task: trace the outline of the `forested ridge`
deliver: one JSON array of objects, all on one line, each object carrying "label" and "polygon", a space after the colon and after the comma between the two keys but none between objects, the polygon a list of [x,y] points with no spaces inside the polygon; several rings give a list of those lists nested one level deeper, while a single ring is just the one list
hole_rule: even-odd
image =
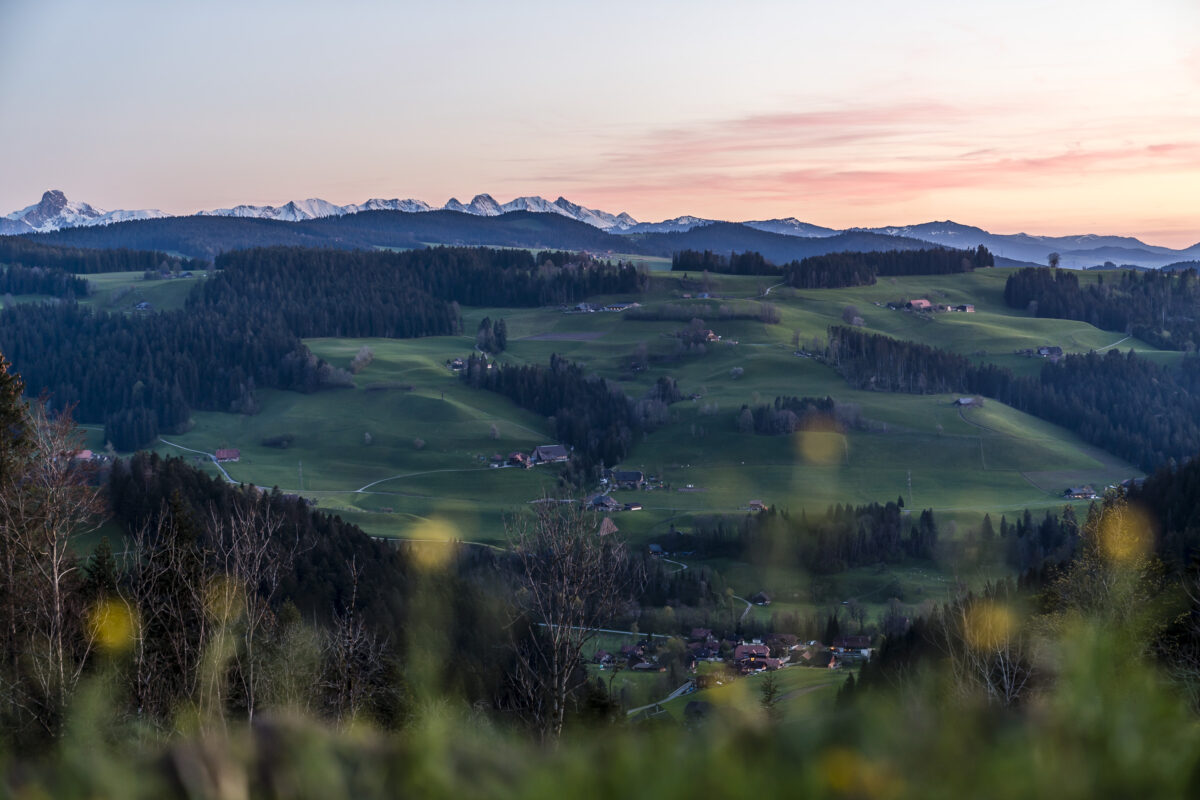
[{"label": "forested ridge", "polygon": [[940,275],[968,272],[974,269],[994,266],[994,256],[981,244],[974,250],[960,250],[938,247],[914,250],[899,250],[864,252],[841,252],[813,256],[787,264],[783,269],[784,280],[790,286],[807,289],[848,287],[874,284],[877,276]]},{"label": "forested ridge", "polygon": [[1149,471],[1172,460],[1182,461],[1200,452],[1200,358],[1186,358],[1179,369],[1165,368],[1133,354],[1111,350],[1103,354],[1068,355],[1058,363],[1046,363],[1037,378],[1015,376],[1011,371],[989,364],[976,364],[965,357],[944,350],[838,326],[830,329],[827,359],[855,388],[913,393],[969,392],[989,397],[1078,433],[1083,439]]},{"label": "forested ridge", "polygon": [[135,250],[126,248],[104,249],[87,249],[65,245],[51,244],[21,236],[0,236],[0,264],[4,264],[61,269],[71,273],[84,274],[130,271],[163,270],[193,270],[206,268],[208,264],[203,260],[182,258],[151,250]]},{"label": "forested ridge", "polygon": [[526,306],[573,301],[593,293],[637,292],[646,279],[634,268],[555,251],[535,254],[520,250],[439,248],[401,253],[272,248],[232,252],[217,258],[218,272],[192,290],[184,310],[130,316],[86,309],[70,302],[54,306],[23,304],[0,311],[0,348],[23,373],[31,393],[48,392],[55,407],[73,405],[80,421],[105,424],[107,438],[119,450],[132,450],[186,425],[191,409],[251,413],[257,409],[256,388],[275,388],[310,392],[326,386],[348,385],[349,377],[313,356],[301,342],[301,337],[411,337],[454,334],[462,331],[458,303]]},{"label": "forested ridge", "polygon": [[1157,347],[1166,349],[1192,351],[1200,344],[1200,276],[1195,269],[1184,269],[1176,272],[1148,271],[1122,271],[1116,279],[1099,275],[1096,283],[1081,285],[1077,274],[1069,270],[1042,268],[1024,268],[1011,275],[1005,284],[1005,301],[1012,308],[1031,310],[1037,317],[1080,320],[1102,329],[1130,334]]}]

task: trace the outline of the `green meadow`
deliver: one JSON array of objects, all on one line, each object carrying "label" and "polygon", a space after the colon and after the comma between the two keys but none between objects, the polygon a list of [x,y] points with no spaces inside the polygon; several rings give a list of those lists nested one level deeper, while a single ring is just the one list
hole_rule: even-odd
[{"label": "green meadow", "polygon": [[[751,500],[817,513],[833,503],[884,502],[901,496],[910,508],[932,507],[961,533],[975,529],[983,515],[1060,507],[1062,490],[1074,482],[1102,486],[1139,474],[1134,468],[1080,441],[1075,435],[995,402],[960,412],[952,395],[900,395],[851,390],[831,368],[794,353],[793,338],[818,338],[853,304],[870,330],[990,358],[1017,361],[1041,368],[1041,360],[1011,356],[1012,349],[1058,343],[1070,352],[1102,348],[1123,337],[1078,322],[1032,319],[1003,305],[1004,270],[984,270],[966,275],[887,279],[872,287],[799,292],[774,287],[767,299],[781,311],[780,325],[743,320],[705,322],[723,337],[701,352],[678,352],[678,321],[642,321],[627,313],[564,313],[555,308],[464,310],[464,329],[472,333],[484,316],[507,320],[510,347],[498,360],[511,363],[544,363],[557,352],[640,397],[661,374],[674,376],[687,399],[672,406],[669,422],[637,443],[625,466],[662,477],[664,489],[614,493],[618,500],[641,502],[645,510],[616,515],[620,530],[639,543],[699,514],[743,512]],[[241,450],[241,461],[224,466],[232,479],[304,494],[378,535],[426,538],[430,532],[494,544],[503,539],[503,518],[557,488],[556,468],[491,468],[492,457],[554,441],[548,422],[499,396],[465,387],[445,362],[471,353],[473,337],[468,335],[410,340],[317,339],[306,342],[315,354],[345,368],[362,345],[372,348],[375,360],[355,377],[355,387],[308,394],[261,390],[261,413],[252,416],[197,411],[191,431],[166,438],[159,451],[197,457],[182,448],[209,453],[226,446]],[[743,405],[771,402],[778,395],[831,397],[858,410],[861,424],[842,433],[816,431],[775,438],[737,432],[736,417]],[[758,277],[708,276],[708,286],[718,300],[683,299],[687,285],[677,272],[655,276],[650,291],[637,299],[650,307],[660,303],[691,304],[701,320],[718,306],[757,299],[770,284]],[[886,309],[885,302],[920,296],[951,303],[974,302],[978,312],[920,315]],[[644,372],[632,372],[630,360],[643,345],[650,363]],[[263,443],[281,435],[293,437],[286,450]],[[155,288],[186,289],[187,280]]]}]

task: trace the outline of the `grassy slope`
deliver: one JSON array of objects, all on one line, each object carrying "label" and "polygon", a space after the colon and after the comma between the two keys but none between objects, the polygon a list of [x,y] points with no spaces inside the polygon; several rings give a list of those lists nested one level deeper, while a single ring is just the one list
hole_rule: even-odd
[{"label": "grassy slope", "polygon": [[[771,295],[785,318],[779,326],[743,321],[709,323],[732,344],[712,345],[706,354],[676,357],[673,333],[682,323],[637,321],[623,314],[564,314],[552,309],[469,309],[464,328],[472,331],[483,316],[506,318],[511,344],[502,361],[543,364],[555,352],[579,361],[638,396],[662,373],[676,376],[684,392],[703,395],[672,406],[672,421],[636,446],[627,465],[662,475],[672,490],[617,497],[642,501],[647,511],[618,517],[621,530],[640,540],[695,512],[742,510],[750,499],[817,511],[834,502],[869,502],[902,496],[914,507],[933,506],[970,528],[983,513],[1058,506],[1063,485],[1084,481],[1105,484],[1137,473],[1131,467],[1087,446],[1063,430],[993,402],[960,416],[949,396],[894,395],[850,390],[831,369],[792,353],[792,330],[818,337],[849,303],[857,306],[872,330],[967,352],[1057,342],[1077,351],[1121,338],[1076,322],[1028,319],[1002,305],[1003,269],[967,275],[900,279],[873,287]],[[201,451],[238,446],[244,458],[228,470],[236,479],[304,491],[382,535],[404,534],[429,517],[448,517],[466,539],[496,541],[500,518],[555,484],[550,470],[487,469],[488,456],[551,441],[547,422],[491,394],[464,389],[442,362],[470,351],[470,337],[437,337],[418,340],[310,340],[313,351],[337,365],[346,365],[364,342],[376,352],[375,361],[357,378],[359,388],[308,395],[262,391],[263,413],[253,417],[197,412],[195,429],[169,440]],[[768,402],[779,394],[826,396],[860,407],[869,429],[776,438],[737,433],[734,418],[743,403]],[[979,314],[939,314],[931,320],[874,306],[873,302],[920,294],[977,304]],[[713,276],[711,289],[727,297],[754,297],[765,288],[767,279]],[[701,314],[710,304],[680,299],[679,275],[659,276],[644,301],[692,302]],[[644,342],[656,363],[634,379],[626,371],[628,356]],[[288,432],[297,438],[288,451],[263,447],[260,440]],[[366,391],[363,387],[383,380],[412,384],[415,391]]]}]

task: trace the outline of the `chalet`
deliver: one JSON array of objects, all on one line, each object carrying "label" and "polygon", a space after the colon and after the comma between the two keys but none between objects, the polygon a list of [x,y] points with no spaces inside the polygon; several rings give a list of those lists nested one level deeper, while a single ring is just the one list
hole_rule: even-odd
[{"label": "chalet", "polygon": [[1063,357],[1063,349],[1059,346],[1042,346],[1037,349],[1037,355],[1043,357],[1057,359]]},{"label": "chalet", "polygon": [[597,494],[587,499],[584,504],[586,509],[601,511],[617,511],[621,509],[621,504],[607,494]]},{"label": "chalet", "polygon": [[772,599],[770,595],[764,591],[760,591],[749,598],[749,601],[755,605],[764,606],[770,605]]},{"label": "chalet", "polygon": [[466,365],[465,361],[461,358],[457,358],[450,361],[448,365],[451,370],[456,371],[460,371],[464,369]]},{"label": "chalet", "polygon": [[932,310],[933,306],[929,300],[923,299],[917,299],[907,302],[906,307],[915,311],[928,311]]},{"label": "chalet", "polygon": [[643,473],[639,471],[617,470],[612,470],[611,475],[611,480],[618,486],[623,489],[637,489],[645,486],[645,478]]},{"label": "chalet", "polygon": [[572,455],[567,452],[567,448],[560,444],[543,444],[533,448],[532,458],[534,464],[553,464],[559,461],[567,461]]},{"label": "chalet", "polygon": [[528,455],[520,452],[513,452],[508,455],[507,463],[511,466],[525,468],[527,469],[532,467],[533,463]]},{"label": "chalet", "polygon": [[618,532],[618,528],[610,517],[605,517],[602,521],[597,531],[597,536],[607,536]]},{"label": "chalet", "polygon": [[1099,495],[1092,486],[1083,486],[1081,487],[1071,487],[1064,491],[1064,497],[1071,499],[1097,499]]},{"label": "chalet", "polygon": [[765,511],[767,507],[763,501],[759,500],[749,500],[748,507],[749,511],[754,512],[758,512]]},{"label": "chalet", "polygon": [[240,459],[240,449],[225,448],[223,449],[217,449],[215,453],[215,459],[218,463],[233,462],[238,462]]}]

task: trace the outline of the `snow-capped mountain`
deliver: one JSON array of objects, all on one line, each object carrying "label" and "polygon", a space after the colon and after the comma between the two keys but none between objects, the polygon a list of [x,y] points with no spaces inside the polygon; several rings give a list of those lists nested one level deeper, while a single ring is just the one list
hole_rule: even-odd
[{"label": "snow-capped mountain", "polygon": [[434,210],[431,206],[423,201],[411,198],[405,199],[386,199],[373,198],[360,205],[341,207],[344,213],[356,213],[364,211],[398,211],[408,213],[418,213]]},{"label": "snow-capped mountain", "polygon": [[713,224],[719,220],[706,219],[690,216],[682,216],[655,223],[637,223],[626,228],[622,233],[670,233],[687,231],[697,227]]},{"label": "snow-capped mountain", "polygon": [[61,190],[50,190],[45,192],[39,202],[4,217],[5,224],[0,225],[0,233],[8,234],[53,231],[63,228],[99,225],[132,220],[157,218],[169,216],[158,210],[124,210],[106,211],[95,208],[86,203],[68,200]]},{"label": "snow-capped mountain", "polygon": [[828,237],[836,235],[841,231],[804,222],[792,217],[767,220],[747,221],[742,224],[755,229],[792,236],[807,237]]},{"label": "snow-capped mountain", "polygon": [[474,197],[469,204],[464,204],[452,197],[444,206],[444,210],[455,211],[480,216],[497,216],[504,213],[497,202],[488,194],[479,194]]}]

